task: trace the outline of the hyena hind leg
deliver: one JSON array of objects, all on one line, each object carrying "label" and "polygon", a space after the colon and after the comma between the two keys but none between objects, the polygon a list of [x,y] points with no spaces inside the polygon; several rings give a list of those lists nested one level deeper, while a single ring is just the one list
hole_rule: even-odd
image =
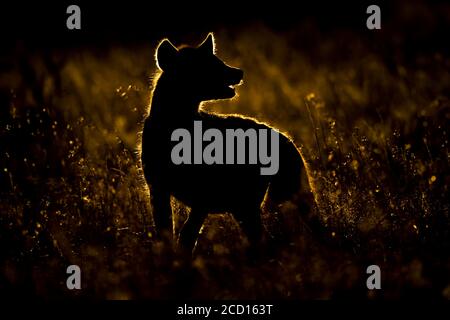
[{"label": "hyena hind leg", "polygon": [[240,210],[240,211],[235,213],[235,217],[239,224],[242,230],[247,237],[249,242],[249,247],[247,251],[248,257],[252,260],[259,258],[261,249],[262,241],[262,229],[261,211],[259,207],[254,207]]},{"label": "hyena hind leg", "polygon": [[190,212],[189,216],[181,229],[180,234],[178,241],[178,248],[187,253],[192,254],[194,248],[199,235],[200,230],[208,213],[200,209],[192,208],[191,212]]}]

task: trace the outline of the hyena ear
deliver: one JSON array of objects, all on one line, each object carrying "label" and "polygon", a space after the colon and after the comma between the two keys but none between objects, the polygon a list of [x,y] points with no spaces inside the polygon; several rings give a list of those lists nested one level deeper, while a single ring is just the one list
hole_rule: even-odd
[{"label": "hyena ear", "polygon": [[170,66],[172,65],[176,58],[178,53],[178,49],[167,39],[164,39],[159,45],[156,52],[157,65],[161,70],[165,70]]},{"label": "hyena ear", "polygon": [[200,44],[198,48],[206,51],[211,53],[215,53],[215,41],[213,33],[209,33],[205,40]]}]

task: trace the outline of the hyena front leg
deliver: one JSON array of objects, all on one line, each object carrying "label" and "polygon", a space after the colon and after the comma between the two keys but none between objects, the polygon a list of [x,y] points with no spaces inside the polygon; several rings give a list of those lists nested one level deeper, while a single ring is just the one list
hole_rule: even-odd
[{"label": "hyena front leg", "polygon": [[170,194],[167,189],[162,186],[155,184],[151,184],[153,185],[149,186],[151,203],[156,231],[157,238],[161,239],[167,237],[171,240],[173,237],[173,230],[172,211],[170,199]]},{"label": "hyena front leg", "polygon": [[208,213],[203,210],[195,208],[192,208],[188,218],[181,229],[178,243],[179,249],[188,253],[192,254],[196,242],[201,228]]}]

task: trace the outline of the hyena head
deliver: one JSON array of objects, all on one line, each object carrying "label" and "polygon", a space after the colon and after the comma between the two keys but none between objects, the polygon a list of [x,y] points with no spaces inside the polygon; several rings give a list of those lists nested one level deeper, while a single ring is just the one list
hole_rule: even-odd
[{"label": "hyena head", "polygon": [[158,47],[156,55],[158,67],[162,70],[165,75],[166,79],[170,79],[170,84],[174,90],[173,94],[186,94],[195,100],[202,101],[231,98],[235,96],[235,91],[234,86],[239,84],[243,78],[243,71],[237,68],[234,68],[227,65],[215,55],[214,38],[211,32],[199,47],[185,47],[178,49],[171,44],[169,40],[163,40]]}]

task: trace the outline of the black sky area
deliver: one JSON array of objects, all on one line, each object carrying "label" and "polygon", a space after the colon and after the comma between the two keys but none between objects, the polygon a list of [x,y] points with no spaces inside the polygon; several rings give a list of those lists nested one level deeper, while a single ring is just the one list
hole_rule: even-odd
[{"label": "black sky area", "polygon": [[[0,7],[0,35],[4,52],[15,52],[18,44],[25,45],[28,49],[49,50],[61,48],[104,47],[119,45],[147,44],[151,41],[157,41],[165,37],[176,39],[187,34],[201,34],[222,29],[238,30],[243,27],[257,23],[262,24],[275,31],[295,30],[309,24],[322,34],[334,36],[335,31],[350,30],[359,36],[368,38],[371,43],[383,43],[394,35],[401,33],[406,47],[413,52],[417,51],[448,52],[447,41],[450,23],[447,14],[441,10],[445,1],[405,1],[401,0],[389,1],[326,1],[322,0],[306,1],[281,0],[277,1],[165,1],[88,1],[84,0],[44,1],[17,1],[2,3]],[[374,33],[366,28],[367,6],[374,3],[381,7],[382,30]],[[66,25],[66,8],[72,4],[78,4],[81,9],[82,30],[67,30]],[[414,16],[407,26],[397,18],[419,3],[426,6],[429,11],[423,14],[433,17],[425,22]],[[369,37],[378,37],[374,42]]]},{"label": "black sky area", "polygon": [[[81,43],[111,41],[139,41],[164,34],[169,35],[190,32],[202,32],[221,27],[236,27],[254,22],[263,23],[274,29],[285,29],[307,19],[311,19],[324,30],[339,28],[348,28],[357,29],[365,26],[365,11],[367,4],[362,2],[342,1],[335,2],[327,1],[209,1],[196,2],[192,1],[118,1],[114,2],[100,1],[73,1],[49,2],[41,1],[28,3],[21,0],[2,4],[0,10],[0,33],[3,39],[16,40],[20,39],[35,43],[47,45],[49,40],[54,46],[67,45],[76,42]],[[65,26],[67,15],[65,11],[69,4],[79,4],[82,14],[82,30],[77,32],[67,30]],[[387,18],[390,9],[386,9],[383,13]]]}]

